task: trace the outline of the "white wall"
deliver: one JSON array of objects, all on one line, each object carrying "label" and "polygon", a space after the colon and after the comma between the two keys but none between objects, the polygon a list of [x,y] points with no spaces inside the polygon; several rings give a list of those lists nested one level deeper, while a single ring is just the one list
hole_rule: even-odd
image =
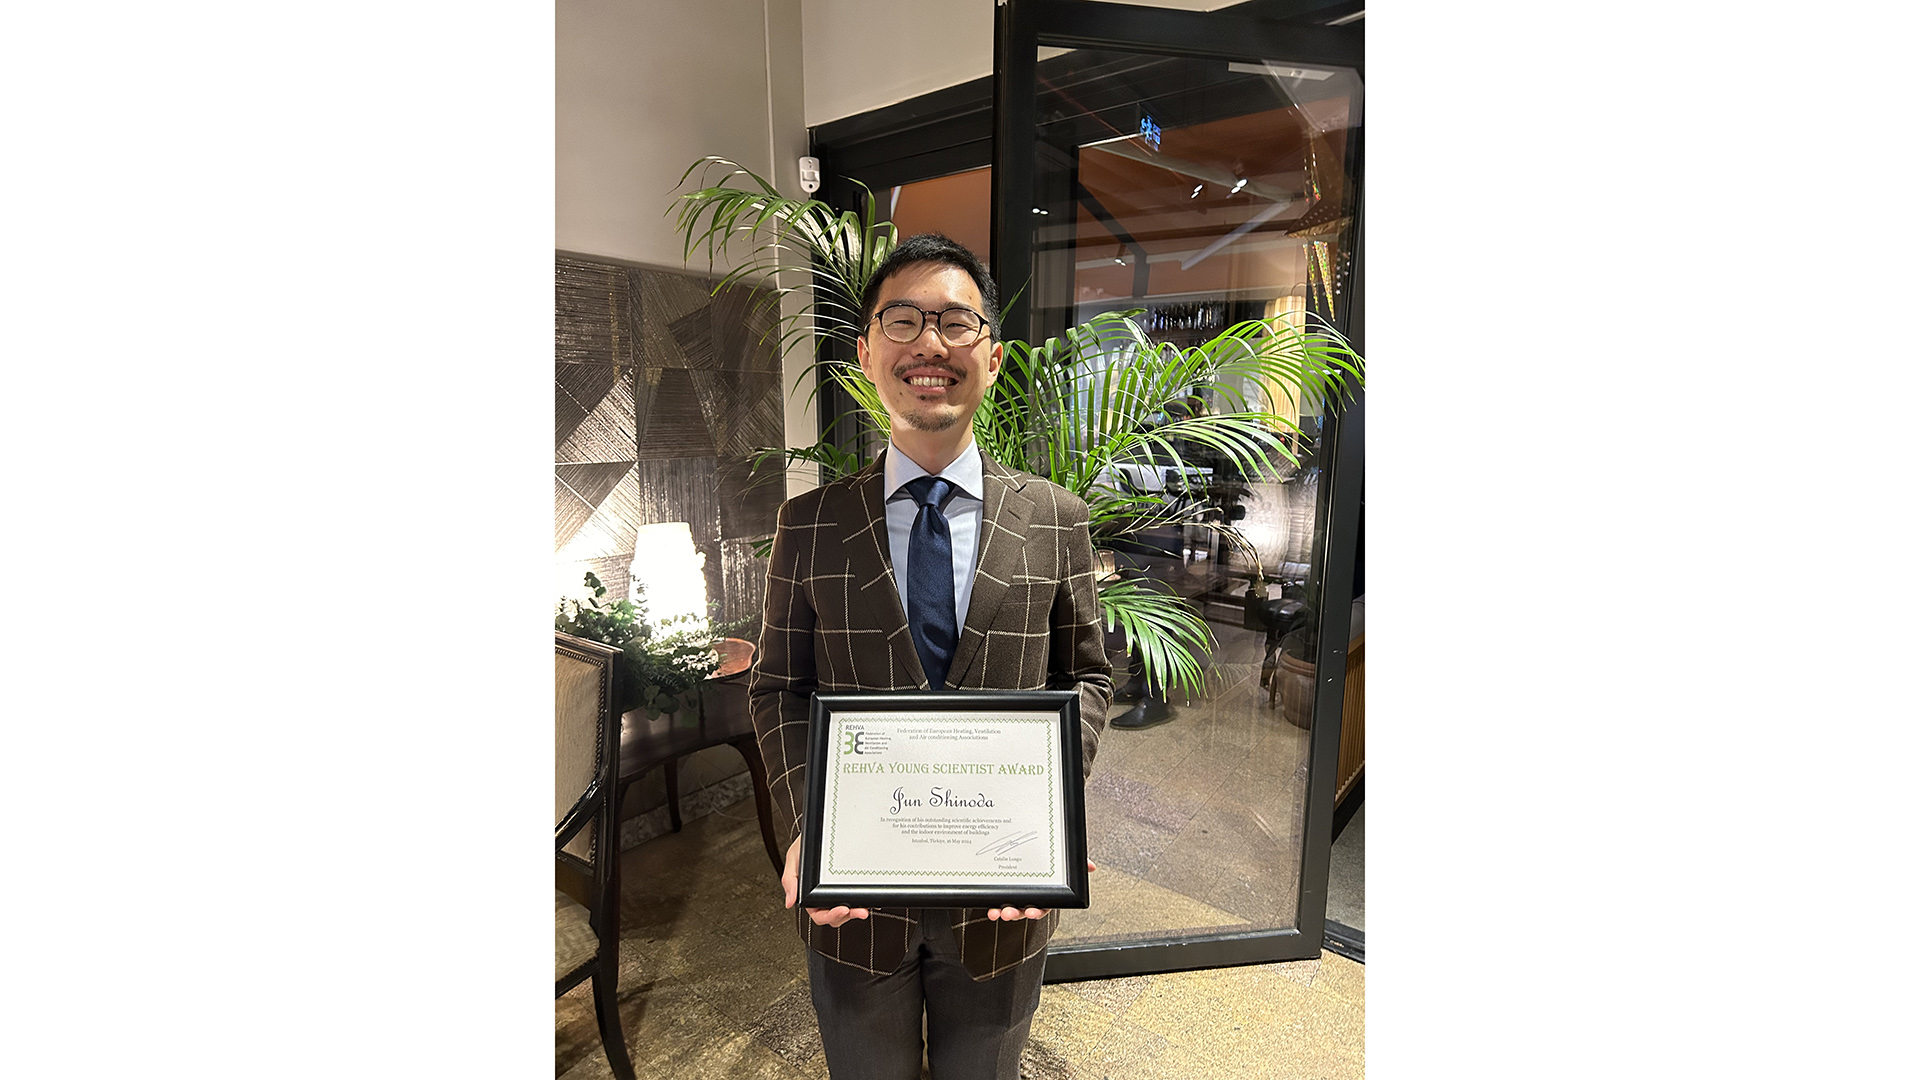
[{"label": "white wall", "polygon": [[[804,0],[806,125],[813,126],[895,103],[941,88],[992,75],[995,0]],[[1137,5],[1192,10],[1215,10],[1237,0],[1127,0]]]},{"label": "white wall", "polygon": [[806,125],[813,126],[905,100],[924,93],[992,74],[994,0],[806,0],[804,5],[805,39]]},{"label": "white wall", "polygon": [[615,258],[665,269],[682,269],[682,247],[667,211],[683,171],[706,154],[728,157],[773,180],[783,192],[798,196],[796,159],[806,152],[800,0],[557,0],[555,12],[556,52],[556,249]]}]

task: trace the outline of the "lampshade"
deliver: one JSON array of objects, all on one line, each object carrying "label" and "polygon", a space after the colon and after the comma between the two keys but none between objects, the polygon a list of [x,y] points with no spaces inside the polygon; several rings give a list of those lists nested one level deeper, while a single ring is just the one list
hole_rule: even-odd
[{"label": "lampshade", "polygon": [[689,525],[682,521],[639,526],[636,532],[634,558],[630,571],[633,584],[644,588],[648,621],[658,628],[670,620],[685,618],[690,621],[670,625],[672,630],[705,631],[708,612],[704,570],[705,557],[692,541]]}]

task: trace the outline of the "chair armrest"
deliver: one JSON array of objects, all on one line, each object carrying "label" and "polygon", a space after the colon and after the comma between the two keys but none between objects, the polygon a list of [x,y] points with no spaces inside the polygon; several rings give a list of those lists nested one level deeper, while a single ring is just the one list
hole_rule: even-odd
[{"label": "chair armrest", "polygon": [[562,847],[590,821],[599,808],[603,793],[600,783],[597,779],[588,787],[556,827],[556,847]]}]

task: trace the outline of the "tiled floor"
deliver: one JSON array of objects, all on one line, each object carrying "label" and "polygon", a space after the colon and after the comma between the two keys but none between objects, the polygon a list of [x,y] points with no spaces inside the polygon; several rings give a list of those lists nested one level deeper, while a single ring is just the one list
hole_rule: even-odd
[{"label": "tiled floor", "polygon": [[[760,840],[750,803],[739,803],[628,852],[623,861],[621,1014],[638,1077],[701,1080],[827,1077],[807,992],[802,949]],[[1138,1080],[1170,1078],[1345,1080],[1364,1076],[1364,967],[1324,952],[1316,960],[1046,986],[1022,1069],[1037,1080]],[[611,1076],[594,1024],[589,986],[582,985],[556,1003],[556,1076],[571,1080]]]},{"label": "tiled floor", "polygon": [[1176,934],[1293,927],[1295,921],[1304,820],[1308,732],[1286,721],[1259,683],[1264,634],[1212,623],[1219,644],[1208,661],[1209,689],[1205,701],[1176,701],[1174,720],[1146,730],[1106,730],[1086,789],[1089,854],[1101,868],[1092,908],[1063,914],[1058,942],[1082,943],[1168,937]]}]

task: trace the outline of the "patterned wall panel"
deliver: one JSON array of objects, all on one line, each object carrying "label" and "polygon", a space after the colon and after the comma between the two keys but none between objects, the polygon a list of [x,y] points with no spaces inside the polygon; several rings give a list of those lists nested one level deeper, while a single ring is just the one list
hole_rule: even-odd
[{"label": "patterned wall panel", "polygon": [[626,367],[616,376],[608,364],[556,364],[556,462],[634,461],[637,442],[637,416],[635,398],[635,369]]},{"label": "patterned wall panel", "polygon": [[617,366],[624,370],[636,366],[640,323],[632,302],[633,293],[626,267],[562,257],[556,260],[556,362]]},{"label": "patterned wall panel", "polygon": [[784,488],[777,474],[757,481],[748,475],[751,449],[782,444],[784,425],[778,357],[769,334],[775,315],[767,291],[736,288],[712,296],[713,279],[558,255],[556,262],[555,526],[557,559],[564,580],[594,569],[613,594],[624,595],[638,525],[685,521],[706,561],[704,576],[723,619],[757,618],[764,588],[765,561],[752,556],[753,543],[771,535]]},{"label": "patterned wall panel", "polygon": [[752,550],[754,540],[725,539],[720,542],[723,594],[726,598],[723,619],[758,619],[762,613],[764,601],[766,559],[753,557]]}]

